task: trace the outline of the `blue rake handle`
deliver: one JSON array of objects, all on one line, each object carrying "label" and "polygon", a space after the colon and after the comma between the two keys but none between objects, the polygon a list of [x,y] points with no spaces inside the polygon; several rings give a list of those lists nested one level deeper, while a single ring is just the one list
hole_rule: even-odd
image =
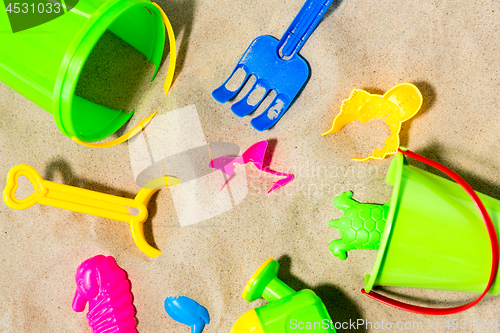
[{"label": "blue rake handle", "polygon": [[314,30],[319,23],[329,7],[333,2],[335,0],[307,0],[286,31],[279,41],[277,48],[278,53],[281,59],[287,60],[298,53]]}]

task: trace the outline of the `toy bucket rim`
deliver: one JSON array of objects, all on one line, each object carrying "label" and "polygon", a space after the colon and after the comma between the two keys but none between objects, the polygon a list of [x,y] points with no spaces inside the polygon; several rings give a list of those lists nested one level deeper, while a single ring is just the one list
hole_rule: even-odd
[{"label": "toy bucket rim", "polygon": [[[151,15],[156,15],[163,26],[163,22],[160,11],[151,1],[147,0],[110,0],[98,8],[83,25],[76,35],[68,48],[62,62],[56,78],[52,105],[53,113],[56,124],[61,132],[67,136],[74,137],[84,141],[88,140],[75,126],[75,122],[73,112],[73,100],[75,95],[75,91],[81,74],[81,70],[87,61],[96,44],[105,32],[123,14],[127,11],[134,8],[144,7],[150,11]],[[127,113],[122,113],[122,118],[114,120],[113,125],[117,128],[107,135],[101,135],[100,140],[110,136],[118,130],[129,119],[133,116],[134,110]],[[159,68],[159,64],[155,64],[155,71],[151,80],[155,78]],[[163,55],[163,43],[161,52]],[[146,54],[148,61],[151,61]],[[95,139],[91,141],[99,141]]]},{"label": "toy bucket rim", "polygon": [[[371,274],[365,274],[364,291],[370,292],[381,273],[382,264],[386,258],[387,250],[387,245],[389,244],[389,240],[392,235],[392,229],[397,207],[399,206],[400,195],[403,167],[405,160],[403,154],[397,154],[391,164],[386,180],[390,177],[395,179],[393,186],[393,192],[391,198],[391,202],[387,219],[384,229],[374,265]],[[395,167],[396,168],[395,177],[392,177],[390,170]]]}]

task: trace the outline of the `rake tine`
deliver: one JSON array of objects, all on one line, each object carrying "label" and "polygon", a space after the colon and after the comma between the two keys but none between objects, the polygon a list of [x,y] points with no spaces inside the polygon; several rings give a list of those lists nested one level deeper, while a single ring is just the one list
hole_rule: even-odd
[{"label": "rake tine", "polygon": [[261,131],[266,130],[275,125],[287,110],[290,105],[290,99],[286,95],[282,94],[278,94],[271,103],[265,111],[258,116],[251,120],[251,124],[256,130]]},{"label": "rake tine", "polygon": [[[249,72],[243,66],[239,65],[238,64],[226,81],[218,88],[213,91],[212,94],[213,98],[217,101],[221,103],[224,103],[230,100],[236,96],[236,95],[242,88],[248,80],[250,76]],[[230,80],[239,68],[245,70],[246,75],[240,86],[234,91],[232,91],[226,88],[226,85]]]},{"label": "rake tine", "polygon": [[[231,109],[234,114],[240,117],[243,117],[255,111],[262,102],[270,90],[269,85],[266,80],[258,79],[253,85],[246,95],[242,99],[231,106]],[[259,88],[264,88],[265,90],[264,94],[256,104],[249,104],[249,98],[251,94]]]}]

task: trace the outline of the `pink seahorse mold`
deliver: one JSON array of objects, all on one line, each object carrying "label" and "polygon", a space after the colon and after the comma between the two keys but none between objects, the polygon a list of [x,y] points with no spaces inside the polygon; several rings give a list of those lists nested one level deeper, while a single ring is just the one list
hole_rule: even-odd
[{"label": "pink seahorse mold", "polygon": [[89,309],[87,317],[93,333],[113,333],[117,332],[128,333],[137,333],[136,327],[135,310],[132,304],[133,297],[130,291],[131,287],[126,275],[125,271],[120,268],[112,256],[97,255],[83,262],[78,268],[75,276],[77,287],[72,306],[74,311],[79,312],[84,311],[88,301]]}]

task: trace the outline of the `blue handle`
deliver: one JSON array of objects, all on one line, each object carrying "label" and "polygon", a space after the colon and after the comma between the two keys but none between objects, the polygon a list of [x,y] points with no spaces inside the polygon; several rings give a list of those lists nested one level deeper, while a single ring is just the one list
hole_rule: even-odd
[{"label": "blue handle", "polygon": [[334,0],[307,0],[278,43],[277,51],[281,59],[287,60],[297,54],[310,36]]}]

